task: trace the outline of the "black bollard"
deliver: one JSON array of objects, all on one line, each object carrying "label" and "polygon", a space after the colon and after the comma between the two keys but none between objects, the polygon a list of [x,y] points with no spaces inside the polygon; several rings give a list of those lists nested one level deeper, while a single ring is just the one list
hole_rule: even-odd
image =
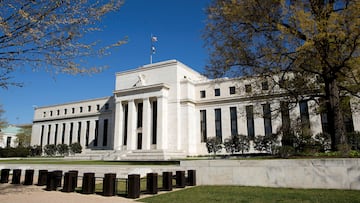
[{"label": "black bollard", "polygon": [[14,169],[13,172],[12,179],[12,183],[10,184],[20,184],[21,176],[21,169]]},{"label": "black bollard", "polygon": [[158,192],[158,174],[156,173],[148,173],[147,176],[147,193],[152,194],[157,194]]},{"label": "black bollard", "polygon": [[9,177],[10,169],[2,169],[1,172],[1,176],[0,183],[8,183],[9,181]]},{"label": "black bollard", "polygon": [[48,170],[39,170],[38,180],[37,185],[39,186],[43,186],[47,184],[47,180]]},{"label": "black bollard", "polygon": [[196,170],[188,170],[188,186],[196,186]]},{"label": "black bollard", "polygon": [[75,187],[73,186],[75,185],[74,178],[76,174],[77,173],[71,172],[66,172],[64,175],[64,182],[62,192],[73,192],[75,191]]},{"label": "black bollard", "polygon": [[25,176],[24,185],[31,185],[33,184],[34,170],[32,169],[27,169],[25,172]]},{"label": "black bollard", "polygon": [[48,191],[52,191],[56,190],[57,186],[57,184],[55,178],[55,173],[53,170],[52,172],[48,172],[47,174],[46,183],[46,190]]},{"label": "black bollard", "polygon": [[60,170],[55,170],[57,171],[52,171],[54,172],[54,176],[53,176],[55,180],[56,187],[61,187],[62,179],[63,172]]},{"label": "black bollard", "polygon": [[95,191],[95,173],[85,173],[83,174],[82,189],[82,194],[93,194]]},{"label": "black bollard", "polygon": [[162,189],[166,191],[171,191],[172,189],[172,172],[164,172],[162,173],[163,179],[162,181],[163,185]]},{"label": "black bollard", "polygon": [[133,198],[133,199],[141,197],[140,196],[140,175],[136,174],[131,174],[129,175],[128,176],[128,198]]},{"label": "black bollard", "polygon": [[75,174],[71,177],[73,177],[73,181],[74,185],[73,184],[74,189],[78,186],[78,182],[77,184],[78,180],[78,171],[76,170],[71,170],[68,172]]},{"label": "black bollard", "polygon": [[176,171],[176,187],[179,188],[184,188],[186,184],[185,173],[185,171]]},{"label": "black bollard", "polygon": [[116,174],[114,173],[106,173],[103,179],[103,196],[114,196],[116,193]]}]

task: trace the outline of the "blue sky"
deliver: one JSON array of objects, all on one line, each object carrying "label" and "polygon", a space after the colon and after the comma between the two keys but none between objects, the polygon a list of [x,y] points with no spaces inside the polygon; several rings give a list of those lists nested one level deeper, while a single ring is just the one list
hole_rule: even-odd
[{"label": "blue sky", "polygon": [[13,87],[7,89],[0,89],[0,103],[5,111],[4,117],[10,124],[20,124],[31,123],[33,118],[33,107],[52,105],[81,100],[111,96],[115,86],[115,73],[144,65],[150,63],[150,34],[157,36],[156,53],[153,57],[153,62],[157,62],[172,59],[176,59],[200,72],[204,72],[204,67],[207,62],[208,54],[201,36],[202,31],[204,30],[206,17],[204,11],[210,0],[127,0],[118,13],[113,13],[105,17],[102,22],[103,31],[96,34],[96,40],[100,40],[106,44],[128,37],[128,43],[112,50],[111,55],[94,60],[89,60],[88,63],[100,65],[108,65],[108,69],[101,73],[90,76],[54,75],[41,71],[33,72],[24,68],[12,74],[16,80],[23,82],[25,86],[21,88]]}]

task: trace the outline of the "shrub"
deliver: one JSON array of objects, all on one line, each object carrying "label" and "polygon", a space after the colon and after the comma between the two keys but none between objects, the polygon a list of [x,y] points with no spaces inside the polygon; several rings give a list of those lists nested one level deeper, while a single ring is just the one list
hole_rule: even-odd
[{"label": "shrub", "polygon": [[82,152],[82,145],[81,147],[80,143],[72,143],[71,145],[70,143],[69,149],[70,147],[70,152],[71,154],[80,153]]},{"label": "shrub", "polygon": [[229,138],[225,139],[224,146],[227,152],[231,152],[233,154],[236,152],[242,152],[242,155],[245,151],[249,151],[249,148],[250,142],[247,136],[243,135],[234,135]]},{"label": "shrub", "polygon": [[359,152],[360,148],[360,132],[356,131],[355,132],[349,133],[347,134],[347,138],[349,146],[351,150],[358,150]]},{"label": "shrub", "polygon": [[45,154],[48,156],[55,156],[57,151],[56,145],[52,144],[48,144],[50,145],[45,145],[44,150]]},{"label": "shrub", "polygon": [[317,134],[316,134],[314,139],[315,141],[315,145],[318,146],[319,150],[319,152],[325,152],[331,149],[331,142],[330,135],[327,133],[319,133]]},{"label": "shrub", "polygon": [[35,145],[31,147],[30,150],[30,156],[41,156],[42,154],[42,147],[37,145]]},{"label": "shrub", "polygon": [[214,157],[216,154],[216,153],[221,151],[222,147],[222,140],[220,138],[216,137],[212,137],[208,139],[207,138],[206,145],[207,149],[209,153],[214,153]]},{"label": "shrub", "polygon": [[55,147],[57,148],[57,152],[61,155],[64,156],[68,155],[69,151],[69,146],[66,144],[59,144]]},{"label": "shrub", "polygon": [[259,151],[264,151],[268,153],[274,154],[276,146],[279,145],[278,136],[278,134],[270,134],[272,135],[260,136],[256,136],[254,142],[254,148]]},{"label": "shrub", "polygon": [[286,145],[284,146],[279,146],[277,149],[276,153],[279,157],[284,158],[288,158],[293,155],[294,155],[295,151],[294,147],[290,146],[286,146]]},{"label": "shrub", "polygon": [[30,148],[28,147],[21,147],[13,148],[9,147],[7,148],[0,148],[0,157],[26,157],[30,155]]}]

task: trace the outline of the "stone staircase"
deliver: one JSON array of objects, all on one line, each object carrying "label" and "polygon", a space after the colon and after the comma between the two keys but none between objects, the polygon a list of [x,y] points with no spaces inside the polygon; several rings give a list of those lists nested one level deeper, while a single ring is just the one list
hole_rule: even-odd
[{"label": "stone staircase", "polygon": [[94,150],[86,149],[81,154],[77,154],[65,157],[65,159],[84,160],[107,160],[112,161],[110,160],[127,161],[153,161],[170,160],[174,160],[186,158],[185,153],[181,151],[161,150],[131,150],[127,151],[105,150]]}]

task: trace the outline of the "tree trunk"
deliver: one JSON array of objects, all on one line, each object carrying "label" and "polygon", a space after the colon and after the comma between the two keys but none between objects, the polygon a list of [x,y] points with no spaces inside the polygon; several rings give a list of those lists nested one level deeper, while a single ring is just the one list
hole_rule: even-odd
[{"label": "tree trunk", "polygon": [[348,152],[348,146],[345,131],[343,116],[340,101],[339,89],[337,83],[336,79],[331,79],[333,80],[327,81],[325,79],[326,107],[327,113],[328,115],[329,129],[331,137],[331,147],[333,151],[337,151]]}]

